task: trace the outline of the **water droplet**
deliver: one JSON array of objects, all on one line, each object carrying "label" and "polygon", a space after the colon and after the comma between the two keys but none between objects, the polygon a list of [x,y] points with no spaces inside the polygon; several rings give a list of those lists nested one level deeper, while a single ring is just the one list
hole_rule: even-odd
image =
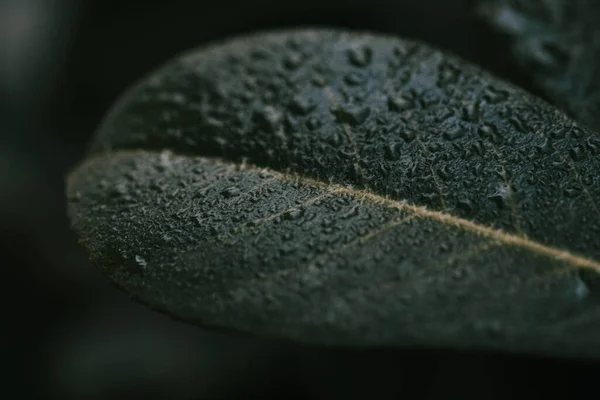
[{"label": "water droplet", "polygon": [[364,81],[364,76],[359,73],[359,72],[355,71],[351,72],[344,77],[344,82],[350,86],[356,86],[361,85]]},{"label": "water droplet", "polygon": [[128,189],[124,182],[113,187],[109,194],[113,197],[123,197],[127,195],[128,193]]},{"label": "water droplet", "polygon": [[487,139],[495,143],[498,143],[500,138],[498,130],[495,125],[485,123],[479,129],[479,135],[483,138]]},{"label": "water droplet", "polygon": [[354,205],[349,211],[344,214],[341,215],[340,218],[345,219],[347,219],[355,217],[359,215],[359,207],[358,205]]},{"label": "water droplet", "polygon": [[426,203],[433,205],[439,205],[441,199],[439,194],[435,192],[431,192],[429,193],[425,193],[421,194],[421,199]]},{"label": "water droplet", "polygon": [[448,181],[450,179],[451,175],[451,171],[449,170],[449,166],[446,164],[441,167],[437,168],[436,171],[437,175],[444,181]]},{"label": "water droplet", "polygon": [[300,53],[296,52],[289,52],[284,59],[283,64],[286,69],[291,71],[295,70],[301,65],[303,61],[303,57]]},{"label": "water droplet", "polygon": [[517,116],[514,116],[509,119],[509,122],[518,132],[523,133],[527,133],[529,130],[527,123]]},{"label": "water droplet", "polygon": [[577,272],[577,278],[584,284],[588,291],[587,294],[589,296],[594,294],[598,294],[600,291],[600,273],[589,269],[579,269]]},{"label": "water droplet", "polygon": [[273,132],[277,131],[281,123],[282,119],[282,115],[274,108],[270,106],[266,106],[255,110],[253,114],[253,121],[260,127],[265,130],[269,132]]},{"label": "water droplet", "polygon": [[465,105],[462,110],[463,119],[470,122],[476,122],[479,120],[480,116],[480,108],[479,103],[478,101],[474,101]]},{"label": "water droplet", "polygon": [[222,195],[227,198],[233,197],[237,196],[241,194],[241,192],[239,188],[235,186],[230,186],[222,191],[221,194]]},{"label": "water droplet", "polygon": [[472,143],[471,150],[475,152],[481,156],[484,155],[485,151],[485,148],[482,142],[480,141],[478,141],[473,144]]},{"label": "water droplet", "polygon": [[499,184],[495,192],[487,196],[487,198],[495,202],[499,208],[504,207],[510,197],[511,189],[503,183]]},{"label": "water droplet", "polygon": [[289,241],[293,239],[293,235],[292,232],[288,232],[290,231],[286,232],[282,235],[282,239],[285,241]]},{"label": "water droplet", "polygon": [[155,165],[156,170],[159,172],[164,172],[168,170],[172,165],[171,154],[171,152],[167,150],[160,152],[159,161],[159,163]]},{"label": "water droplet", "polygon": [[385,146],[384,149],[384,155],[387,160],[396,160],[400,158],[401,154],[401,146],[397,143],[392,143],[390,144]]},{"label": "water droplet", "polygon": [[353,125],[358,125],[362,124],[366,120],[370,113],[370,108],[367,106],[362,107],[354,106],[348,106],[348,105],[333,109],[332,111],[336,116],[340,123],[347,123]]},{"label": "water droplet", "polygon": [[322,125],[322,121],[318,118],[314,116],[312,116],[307,120],[306,125],[309,130],[313,131],[321,127]]},{"label": "water droplet", "polygon": [[590,290],[586,283],[580,278],[579,274],[576,278],[575,285],[575,295],[577,299],[581,300],[585,298],[590,294]]},{"label": "water droplet", "polygon": [[327,217],[322,219],[321,224],[322,227],[327,228],[331,227],[334,223],[336,221],[332,220],[334,219],[328,218]]},{"label": "water droplet", "polygon": [[250,52],[250,57],[255,60],[265,60],[269,58],[269,53],[266,49],[260,48],[253,48]]},{"label": "water droplet", "polygon": [[442,148],[440,143],[438,142],[432,142],[427,145],[427,147],[433,155],[441,151]]},{"label": "water droplet", "polygon": [[570,50],[565,42],[561,42],[546,35],[543,38],[538,36],[532,37],[523,44],[527,47],[523,52],[527,56],[529,61],[534,64],[534,67],[557,68],[563,67],[569,64],[570,54]]},{"label": "water droplet", "polygon": [[398,278],[401,279],[405,278],[411,274],[416,268],[415,264],[407,260],[403,260],[398,266],[397,268]]},{"label": "water droplet", "polygon": [[457,198],[457,206],[464,211],[468,213],[470,213],[474,208],[474,206],[470,199],[464,195],[462,195]]},{"label": "water droplet", "polygon": [[317,72],[315,72],[312,77],[311,82],[314,86],[319,87],[325,87],[327,84],[327,82],[324,74]]},{"label": "water droplet", "polygon": [[290,104],[290,110],[294,113],[300,115],[307,115],[316,108],[316,104],[308,98],[304,96],[297,95],[293,97],[293,98]]},{"label": "water droplet", "polygon": [[408,142],[410,142],[416,138],[417,134],[417,132],[415,130],[407,128],[405,128],[400,130],[399,129],[399,134],[402,138]]},{"label": "water droplet", "polygon": [[370,64],[372,60],[373,52],[371,48],[365,45],[357,45],[359,46],[354,46],[347,51],[348,61],[353,65],[360,68],[366,67]]},{"label": "water droplet", "polygon": [[138,266],[143,270],[145,270],[147,265],[147,263],[145,259],[138,255],[135,255],[135,260]]},{"label": "water droplet", "polygon": [[549,138],[545,138],[542,144],[541,145],[537,145],[535,146],[538,151],[545,154],[549,154],[553,152],[554,150],[553,145],[552,147],[552,142]]},{"label": "water droplet", "polygon": [[456,126],[449,130],[444,131],[443,136],[445,139],[449,140],[453,140],[458,139],[466,135],[466,129],[458,125],[456,125]]},{"label": "water droplet", "polygon": [[487,86],[484,92],[483,98],[490,104],[495,104],[506,101],[509,96],[508,92],[504,90],[497,89],[491,86]]},{"label": "water droplet", "polygon": [[589,149],[595,153],[600,149],[600,137],[590,137],[586,140],[586,144]]},{"label": "water droplet", "polygon": [[447,60],[438,63],[438,86],[443,87],[449,84],[453,84],[457,83],[460,76],[460,69],[456,66],[451,63]]},{"label": "water droplet", "polygon": [[572,159],[576,161],[579,161],[583,159],[584,157],[584,150],[581,146],[577,146],[575,147],[574,147],[569,150],[569,154]]},{"label": "water droplet", "polygon": [[298,220],[303,217],[304,213],[304,211],[300,209],[296,208],[292,208],[294,209],[287,210],[281,217],[285,220]]},{"label": "water droplet", "polygon": [[452,274],[451,272],[452,278],[456,281],[460,281],[464,279],[467,275],[466,270],[463,269],[459,267],[457,268],[452,270]]},{"label": "water droplet", "polygon": [[574,198],[580,195],[582,190],[580,188],[573,186],[568,186],[563,189],[564,194],[569,198]]}]

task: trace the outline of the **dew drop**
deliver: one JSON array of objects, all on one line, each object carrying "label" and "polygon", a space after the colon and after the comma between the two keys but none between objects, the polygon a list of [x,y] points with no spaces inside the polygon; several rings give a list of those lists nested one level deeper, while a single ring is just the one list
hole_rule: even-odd
[{"label": "dew drop", "polygon": [[474,210],[474,206],[472,202],[469,198],[464,195],[462,195],[457,198],[457,206],[464,211],[468,213],[469,213]]},{"label": "dew drop", "polygon": [[135,255],[135,260],[138,266],[143,270],[145,270],[147,265],[147,263],[145,259],[138,255]]},{"label": "dew drop", "polygon": [[282,218],[285,220],[298,220],[302,218],[304,214],[303,210],[297,208],[293,208],[293,209],[287,211],[283,214]]},{"label": "dew drop", "polygon": [[448,165],[444,165],[444,166],[437,169],[436,170],[437,175],[444,181],[448,181],[450,179],[451,175]]},{"label": "dew drop", "polygon": [[438,86],[442,87],[442,88],[449,84],[453,84],[457,83],[460,76],[460,70],[454,65],[447,61],[438,63]]},{"label": "dew drop", "polygon": [[355,217],[359,215],[359,207],[360,206],[356,205],[353,207],[347,212],[346,213],[341,215],[342,220],[343,219],[347,219]]},{"label": "dew drop", "polygon": [[265,60],[269,59],[269,53],[266,49],[260,48],[255,48],[250,51],[250,57],[255,60]]},{"label": "dew drop", "polygon": [[303,61],[303,57],[300,53],[296,52],[289,52],[284,59],[283,64],[285,69],[292,71],[298,69],[301,65]]},{"label": "dew drop", "polygon": [[398,278],[401,279],[405,278],[413,272],[416,268],[415,264],[407,260],[403,260],[398,266],[397,268]]},{"label": "dew drop", "polygon": [[581,189],[577,187],[573,186],[568,186],[563,189],[564,194],[569,198],[574,198],[580,195],[581,193]]},{"label": "dew drop", "polygon": [[580,276],[577,276],[575,284],[575,290],[574,288],[575,295],[577,299],[582,300],[588,297],[590,293],[590,290],[586,283],[582,280]]},{"label": "dew drop", "polygon": [[344,77],[344,81],[347,85],[352,86],[356,86],[361,85],[364,81],[364,76],[359,73],[355,71],[348,74]]},{"label": "dew drop", "polygon": [[496,203],[498,207],[503,208],[507,202],[510,196],[510,188],[503,183],[498,186],[495,192],[487,196],[488,199]]},{"label": "dew drop", "polygon": [[290,231],[286,232],[282,235],[282,239],[285,241],[291,241],[293,239],[293,235],[292,232],[288,232]]},{"label": "dew drop", "polygon": [[522,133],[526,133],[529,131],[529,127],[528,127],[526,122],[521,119],[520,117],[514,116],[509,119],[509,123],[519,132]]},{"label": "dew drop", "polygon": [[467,275],[465,270],[461,268],[457,268],[453,270],[451,274],[453,279],[456,281],[460,281],[464,279]]},{"label": "dew drop", "polygon": [[274,108],[270,106],[266,106],[255,110],[253,114],[253,121],[260,127],[265,130],[269,132],[273,132],[277,131],[281,123],[282,119],[282,115]]},{"label": "dew drop", "polygon": [[586,140],[586,144],[588,148],[594,152],[597,152],[600,147],[600,137],[591,137]]},{"label": "dew drop", "polygon": [[578,146],[574,147],[569,150],[569,154],[572,159],[576,161],[579,161],[583,159],[584,157],[584,151],[582,147],[581,146]]},{"label": "dew drop", "polygon": [[398,143],[391,143],[393,144],[386,145],[384,148],[384,155],[387,160],[395,160],[399,159],[401,155],[400,146]]},{"label": "dew drop", "polygon": [[314,86],[319,87],[324,87],[327,85],[327,81],[324,75],[320,73],[317,72],[316,71],[312,77],[311,82]]},{"label": "dew drop", "polygon": [[401,129],[399,132],[399,134],[402,138],[408,142],[410,142],[414,140],[416,138],[417,134],[415,130],[406,128],[405,129]]},{"label": "dew drop", "polygon": [[451,245],[450,244],[446,242],[442,242],[440,245],[440,249],[442,252],[446,252],[450,251],[451,247]]},{"label": "dew drop", "polygon": [[113,187],[109,194],[113,197],[120,198],[125,197],[128,193],[128,189],[124,182]]},{"label": "dew drop", "polygon": [[484,91],[483,97],[487,102],[491,104],[495,104],[506,101],[509,96],[508,92],[504,90],[500,90],[490,86],[488,86]]},{"label": "dew drop", "polygon": [[474,123],[478,121],[480,117],[480,109],[479,104],[476,100],[472,102],[467,104],[462,108],[463,119],[469,122],[473,122]]},{"label": "dew drop", "polygon": [[495,143],[499,142],[499,134],[498,130],[495,125],[487,124],[483,124],[479,129],[479,135],[483,138],[487,139]]},{"label": "dew drop", "polygon": [[[581,284],[578,282],[579,287],[582,283],[587,290],[586,296],[589,296],[600,293],[600,273],[592,270],[586,269],[581,269],[577,271],[577,277]],[[579,291],[583,291],[583,288],[580,288]]]},{"label": "dew drop", "polygon": [[537,145],[536,148],[539,152],[546,154],[551,154],[554,150],[553,145],[552,147],[552,142],[549,138],[545,138],[543,143],[541,145]]},{"label": "dew drop", "polygon": [[429,192],[431,193],[425,193],[421,194],[421,200],[425,202],[432,205],[438,205],[440,202],[440,196],[439,194],[434,192]]},{"label": "dew drop", "polygon": [[332,110],[335,115],[340,123],[347,123],[353,125],[358,125],[362,124],[366,120],[370,113],[370,108],[366,106],[365,107],[351,106],[347,105],[345,106],[339,107]]},{"label": "dew drop", "polygon": [[465,136],[466,132],[466,130],[462,127],[458,125],[453,128],[449,130],[444,131],[443,136],[445,139],[450,140],[455,140]]},{"label": "dew drop", "polygon": [[333,219],[329,218],[325,217],[327,218],[323,218],[321,222],[321,226],[325,228],[329,228],[329,227],[333,226],[335,221]]},{"label": "dew drop", "polygon": [[229,187],[224,189],[221,193],[224,197],[229,198],[237,196],[241,194],[241,192],[239,188],[235,186],[231,186]]},{"label": "dew drop", "polygon": [[318,118],[314,116],[311,117],[310,116],[306,123],[307,128],[312,131],[316,130],[322,126],[322,121]]},{"label": "dew drop", "polygon": [[294,113],[298,115],[306,115],[313,111],[317,105],[308,98],[304,96],[297,95],[293,97],[293,98],[290,104],[290,110]]},{"label": "dew drop", "polygon": [[358,45],[360,46],[355,46],[351,48],[347,51],[348,61],[353,65],[360,68],[364,68],[370,64],[372,60],[373,52],[371,48],[367,46],[363,45]]},{"label": "dew drop", "polygon": [[397,112],[401,112],[409,109],[413,107],[412,102],[404,97],[400,96],[388,96],[387,98],[387,102],[389,110],[392,111]]}]

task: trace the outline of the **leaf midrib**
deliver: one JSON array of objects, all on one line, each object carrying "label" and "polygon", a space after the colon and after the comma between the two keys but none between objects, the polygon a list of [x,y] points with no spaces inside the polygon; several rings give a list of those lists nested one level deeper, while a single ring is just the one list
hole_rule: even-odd
[{"label": "leaf midrib", "polygon": [[[356,198],[361,198],[369,200],[376,204],[380,204],[411,213],[415,216],[433,220],[442,224],[451,225],[501,243],[505,245],[519,247],[540,255],[562,261],[573,268],[590,269],[600,274],[600,261],[579,255],[566,250],[552,247],[530,239],[525,236],[507,232],[452,215],[446,212],[431,210],[425,206],[421,206],[398,200],[365,190],[361,190],[348,186],[330,183],[297,174],[286,173],[271,169],[245,163],[236,163],[229,160],[216,157],[192,156],[188,154],[179,154],[185,157],[199,158],[209,162],[219,162],[231,165],[237,170],[259,173],[267,172],[278,178],[320,188],[326,190],[327,194],[346,194]],[[141,150],[115,150],[102,156],[93,156],[85,161],[92,162],[94,158],[124,155],[146,154],[151,151]],[[275,215],[262,219],[262,224],[290,210],[285,210]],[[173,150],[167,150],[174,154]],[[326,194],[321,194],[318,198]]]}]

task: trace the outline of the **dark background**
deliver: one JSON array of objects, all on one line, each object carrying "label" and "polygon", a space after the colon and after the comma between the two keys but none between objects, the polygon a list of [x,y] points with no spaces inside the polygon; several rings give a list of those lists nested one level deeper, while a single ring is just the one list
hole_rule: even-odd
[{"label": "dark background", "polygon": [[597,391],[593,385],[598,365],[571,360],[546,359],[511,355],[475,354],[427,351],[368,351],[318,349],[213,333],[177,322],[134,303],[110,285],[91,264],[70,231],[65,212],[64,175],[83,155],[86,144],[109,105],[131,82],[182,51],[215,39],[264,28],[305,25],[327,25],[392,33],[421,40],[453,52],[483,66],[537,94],[537,90],[514,68],[506,42],[470,16],[468,0],[363,0],[359,1],[307,0],[296,2],[265,0],[170,1],[0,0],[0,247],[2,263],[0,279],[1,320],[0,339],[0,397],[11,398],[108,399],[119,398],[184,399],[246,398],[253,395],[303,399],[400,398],[432,399],[454,397],[504,399],[516,395],[539,399],[564,388],[571,397]]}]

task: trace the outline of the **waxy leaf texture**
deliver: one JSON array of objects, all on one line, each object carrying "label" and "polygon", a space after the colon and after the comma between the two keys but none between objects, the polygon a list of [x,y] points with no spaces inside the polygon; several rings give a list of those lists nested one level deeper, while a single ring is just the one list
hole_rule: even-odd
[{"label": "waxy leaf texture", "polygon": [[136,299],[173,317],[200,325],[313,344],[367,347],[433,347],[498,350],[587,357],[600,356],[600,136],[575,122],[550,105],[456,57],[415,42],[368,33],[305,29],[253,34],[216,43],[178,57],[140,81],[121,98],[103,121],[87,157],[68,177],[68,208],[74,229],[93,260],[114,283]]}]

